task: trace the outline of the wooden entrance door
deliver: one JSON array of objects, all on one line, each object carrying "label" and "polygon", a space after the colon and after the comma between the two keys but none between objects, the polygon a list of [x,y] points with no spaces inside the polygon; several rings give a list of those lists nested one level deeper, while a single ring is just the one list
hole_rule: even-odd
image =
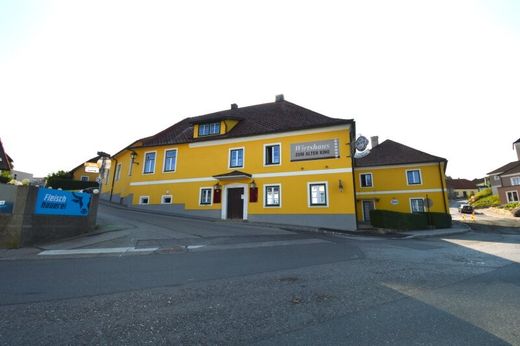
[{"label": "wooden entrance door", "polygon": [[362,201],[363,215],[363,221],[368,222],[370,221],[370,210],[371,210],[375,209],[375,205],[373,200],[364,200],[366,201]]},{"label": "wooden entrance door", "polygon": [[244,199],[243,201],[244,192],[244,188],[227,188],[227,219],[243,219]]}]

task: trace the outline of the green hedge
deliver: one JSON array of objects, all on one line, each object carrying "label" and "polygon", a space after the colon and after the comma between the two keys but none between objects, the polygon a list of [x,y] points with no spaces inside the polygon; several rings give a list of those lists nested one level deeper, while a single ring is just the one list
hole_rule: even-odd
[{"label": "green hedge", "polygon": [[375,227],[404,230],[419,229],[427,229],[431,226],[435,228],[450,228],[452,220],[450,214],[433,212],[427,213],[404,213],[385,210],[370,210],[371,225]]},{"label": "green hedge", "polygon": [[99,185],[96,181],[92,182],[90,181],[88,182],[75,180],[67,179],[52,178],[47,180],[46,186],[55,189],[60,188],[64,190],[79,190],[88,188],[93,187],[98,187]]}]

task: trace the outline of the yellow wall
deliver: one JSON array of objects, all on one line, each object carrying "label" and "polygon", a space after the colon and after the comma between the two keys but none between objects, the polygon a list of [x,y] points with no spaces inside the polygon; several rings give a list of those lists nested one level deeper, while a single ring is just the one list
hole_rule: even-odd
[{"label": "yellow wall", "polygon": [[[456,197],[463,198],[461,197],[465,197],[469,198],[472,195],[474,195],[478,193],[478,189],[454,189],[454,193],[456,194]],[[464,192],[466,192],[466,196],[464,196]]]},{"label": "yellow wall", "polygon": [[[371,167],[356,168],[355,173],[356,188],[357,214],[358,220],[363,220],[362,207],[362,200],[375,200],[375,209],[379,209],[410,213],[411,211],[410,198],[428,198],[432,200],[433,204],[429,211],[436,212],[448,212],[446,209],[448,205],[447,198],[447,191],[442,192],[446,187],[445,182],[444,163],[440,163],[441,166],[439,171],[439,163],[423,164],[412,165]],[[420,169],[421,173],[421,184],[415,185],[408,185],[406,170]],[[373,187],[361,187],[360,175],[364,173],[372,173],[373,181]],[[399,204],[392,204],[391,200],[397,200]]]},{"label": "yellow wall", "polygon": [[97,173],[89,173],[85,172],[85,167],[83,166],[80,167],[72,171],[74,180],[81,180],[81,176],[87,176],[91,182],[95,182],[97,178],[100,175]]},{"label": "yellow wall", "polygon": [[[116,156],[117,161],[122,164],[121,179],[114,184],[113,193],[123,197],[133,194],[132,204],[139,204],[139,196],[150,196],[150,204],[160,204],[162,195],[172,195],[174,204],[184,204],[187,209],[201,210],[208,209],[221,210],[222,203],[209,206],[199,206],[199,188],[204,187],[211,188],[217,181],[210,177],[237,170],[251,174],[284,173],[290,176],[266,177],[255,177],[254,180],[258,187],[258,202],[249,203],[248,214],[296,214],[300,213],[313,214],[355,214],[353,181],[351,172],[327,174],[299,175],[303,172],[314,170],[327,171],[335,169],[351,169],[350,147],[349,143],[350,133],[347,125],[343,129],[317,133],[308,133],[295,135],[290,133],[281,134],[275,138],[250,140],[244,137],[245,142],[221,143],[213,141],[188,144],[172,145],[132,149],[137,153],[138,165],[134,164],[132,176],[128,176],[128,168],[130,164],[130,153],[127,149]],[[340,158],[314,160],[308,161],[290,162],[290,144],[331,139],[339,139]],[[307,201],[308,182],[323,182],[328,182],[329,207],[309,207]],[[263,207],[263,184],[276,183],[281,184],[282,208]],[[274,144],[281,143],[281,166],[264,166],[264,144]],[[230,148],[244,148],[244,168],[228,168]],[[177,149],[177,164],[175,172],[163,172],[165,150]],[[143,174],[145,152],[156,151],[155,173],[151,174]],[[207,178],[208,181],[182,182],[168,182],[168,180],[189,179]],[[251,179],[231,181],[220,181],[221,185],[236,183],[250,183]],[[103,192],[111,191],[112,177],[107,184],[103,186]],[[131,186],[131,183],[152,183],[144,186]],[[116,161],[112,161],[111,177],[115,171]],[[343,185],[343,192],[340,192],[338,187],[340,178]],[[218,145],[200,146],[213,143]]]}]

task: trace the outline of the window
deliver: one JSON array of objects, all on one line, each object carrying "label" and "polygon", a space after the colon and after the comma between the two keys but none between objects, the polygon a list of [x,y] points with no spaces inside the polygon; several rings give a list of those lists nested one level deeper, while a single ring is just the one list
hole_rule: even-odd
[{"label": "window", "polygon": [[265,195],[264,202],[264,206],[267,207],[280,207],[281,205],[280,185],[278,184],[276,185],[266,185],[264,189]]},{"label": "window", "polygon": [[81,176],[81,181],[86,182],[88,182],[89,181],[89,177],[87,176]]},{"label": "window", "polygon": [[408,185],[417,185],[421,184],[421,174],[420,170],[416,169],[418,170],[409,170],[406,172],[407,176],[407,181]]},{"label": "window", "polygon": [[370,173],[366,173],[364,174],[360,174],[361,187],[372,187],[373,185],[373,181],[372,174]]},{"label": "window", "polygon": [[149,204],[149,196],[140,196],[139,199],[139,204],[144,205]]},{"label": "window", "polygon": [[171,204],[172,202],[172,196],[170,195],[163,195],[161,198],[161,204]]},{"label": "window", "polygon": [[216,123],[212,123],[200,124],[199,127],[198,135],[201,136],[215,135],[220,134],[220,122],[214,122]]},{"label": "window", "polygon": [[309,206],[326,206],[328,205],[327,196],[327,184],[325,183],[310,183],[308,184],[309,188]]},{"label": "window", "polygon": [[512,177],[511,180],[511,185],[514,186],[520,185],[520,176],[518,177]]},{"label": "window", "polygon": [[147,152],[149,153],[145,153],[145,161],[143,169],[143,173],[146,174],[153,174],[155,170],[155,159],[156,153],[154,152]]},{"label": "window", "polygon": [[165,152],[164,165],[163,171],[166,172],[174,172],[176,169],[177,149],[172,149],[170,150],[166,150]]},{"label": "window", "polygon": [[424,200],[421,198],[413,198],[411,199],[410,200],[411,208],[411,212],[414,213],[420,212],[424,212]]},{"label": "window", "polygon": [[506,192],[506,194],[508,203],[517,202],[519,202],[519,196],[517,191],[510,191]]},{"label": "window", "polygon": [[116,165],[115,176],[115,181],[119,181],[120,180],[121,166],[123,164],[119,163]]},{"label": "window", "polygon": [[500,179],[500,177],[496,175],[493,177],[495,181],[499,181]]},{"label": "window", "polygon": [[230,156],[229,167],[232,168],[242,168],[244,165],[244,150],[243,148],[240,148],[236,149],[231,149],[230,152]]},{"label": "window", "polygon": [[264,159],[265,165],[278,165],[281,163],[280,148],[280,144],[275,144],[271,145],[265,145],[265,161]]},{"label": "window", "polygon": [[212,188],[201,188],[200,193],[200,205],[211,205],[212,203]]}]

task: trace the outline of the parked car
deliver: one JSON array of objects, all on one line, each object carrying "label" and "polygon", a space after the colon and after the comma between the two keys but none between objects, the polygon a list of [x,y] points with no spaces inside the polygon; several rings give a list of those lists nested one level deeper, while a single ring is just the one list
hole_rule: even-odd
[{"label": "parked car", "polygon": [[461,204],[458,209],[459,211],[459,213],[463,213],[470,214],[474,212],[474,209],[471,205],[467,204]]}]

